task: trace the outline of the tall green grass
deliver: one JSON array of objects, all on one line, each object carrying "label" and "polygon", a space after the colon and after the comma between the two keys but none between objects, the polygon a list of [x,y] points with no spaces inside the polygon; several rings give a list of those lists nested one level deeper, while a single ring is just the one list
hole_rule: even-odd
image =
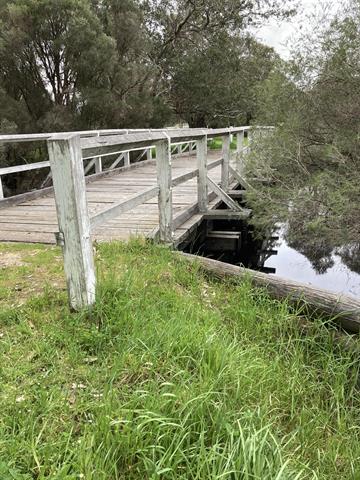
[{"label": "tall green grass", "polygon": [[[59,257],[58,250],[40,250],[25,266],[10,267],[0,272],[1,312],[0,318],[1,384],[0,407],[0,479],[28,479],[221,479],[232,480],[353,479],[360,478],[359,407],[357,386],[358,359],[334,345],[332,333],[319,321],[315,321],[313,329],[307,336],[303,335],[286,303],[270,300],[264,291],[253,289],[248,283],[234,284],[215,281],[184,262],[166,248],[134,242],[105,244],[98,247],[97,267],[100,280],[97,304],[91,314],[72,314],[66,308],[66,293],[61,285],[51,285],[52,279],[61,273],[60,265],[54,271],[54,259]],[[6,292],[7,278],[17,278],[26,291],[26,277],[33,283],[37,271],[49,284],[46,291],[33,296],[20,308],[13,307]]]}]

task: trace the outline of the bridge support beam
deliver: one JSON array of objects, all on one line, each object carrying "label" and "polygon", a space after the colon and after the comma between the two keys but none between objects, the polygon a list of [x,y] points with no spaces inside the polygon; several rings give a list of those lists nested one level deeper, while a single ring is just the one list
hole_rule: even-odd
[{"label": "bridge support beam", "polygon": [[62,245],[64,260],[64,266],[71,308],[78,310],[91,306],[95,301],[95,287],[96,283],[91,236],[90,235],[90,222],[86,197],[85,181],[79,136],[64,136],[55,136],[47,141],[50,164],[52,173],[59,229],[58,242]]}]

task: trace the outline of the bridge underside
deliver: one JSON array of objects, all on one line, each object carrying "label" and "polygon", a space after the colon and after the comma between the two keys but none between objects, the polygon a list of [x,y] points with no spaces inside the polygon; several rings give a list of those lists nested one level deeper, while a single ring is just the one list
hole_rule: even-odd
[{"label": "bridge underside", "polygon": [[[0,242],[20,242],[53,244],[58,227],[54,196],[50,194],[46,196],[26,201],[19,204],[0,209]],[[89,211],[91,216],[104,210],[119,202],[124,202],[148,189],[157,185],[156,162],[146,162],[137,168],[131,168],[118,174],[97,179],[87,185],[87,195]],[[159,218],[157,197],[102,225],[93,231],[93,241],[127,240],[133,236],[152,237],[159,225]],[[189,230],[201,220],[202,216],[196,212],[195,207],[198,201],[197,192],[197,179],[194,178],[173,188],[173,212],[174,218],[183,213],[185,221],[175,231],[175,243],[179,242]],[[174,178],[192,171],[196,168],[196,156],[179,156],[172,159],[172,174]],[[209,171],[210,178],[218,184],[221,180],[221,165]],[[208,151],[208,161],[217,160],[222,155],[218,152]],[[209,202],[209,208],[213,207],[219,201],[215,199]]]}]

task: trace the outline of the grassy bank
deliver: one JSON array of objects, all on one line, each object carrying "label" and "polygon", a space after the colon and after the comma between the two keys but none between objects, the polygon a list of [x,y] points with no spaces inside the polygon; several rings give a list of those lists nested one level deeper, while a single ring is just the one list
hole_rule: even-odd
[{"label": "grassy bank", "polygon": [[97,260],[99,283],[98,302],[91,316],[71,313],[67,310],[60,252],[55,248],[15,245],[0,245],[0,342],[1,356],[0,429],[0,480],[27,479],[221,479],[267,480],[304,479],[360,479],[359,393],[356,389],[357,359],[333,345],[331,334],[318,322],[309,336],[301,335],[286,304],[270,300],[264,291],[255,290],[245,283],[237,285],[216,282],[177,258],[167,249],[135,241],[128,244],[111,244],[98,247]]}]

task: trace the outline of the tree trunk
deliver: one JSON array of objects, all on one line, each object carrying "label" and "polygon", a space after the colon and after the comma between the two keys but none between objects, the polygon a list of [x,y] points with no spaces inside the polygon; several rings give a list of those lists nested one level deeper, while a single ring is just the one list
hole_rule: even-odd
[{"label": "tree trunk", "polygon": [[197,114],[195,115],[191,115],[188,122],[190,128],[207,128],[206,122],[205,115],[201,114]]}]

